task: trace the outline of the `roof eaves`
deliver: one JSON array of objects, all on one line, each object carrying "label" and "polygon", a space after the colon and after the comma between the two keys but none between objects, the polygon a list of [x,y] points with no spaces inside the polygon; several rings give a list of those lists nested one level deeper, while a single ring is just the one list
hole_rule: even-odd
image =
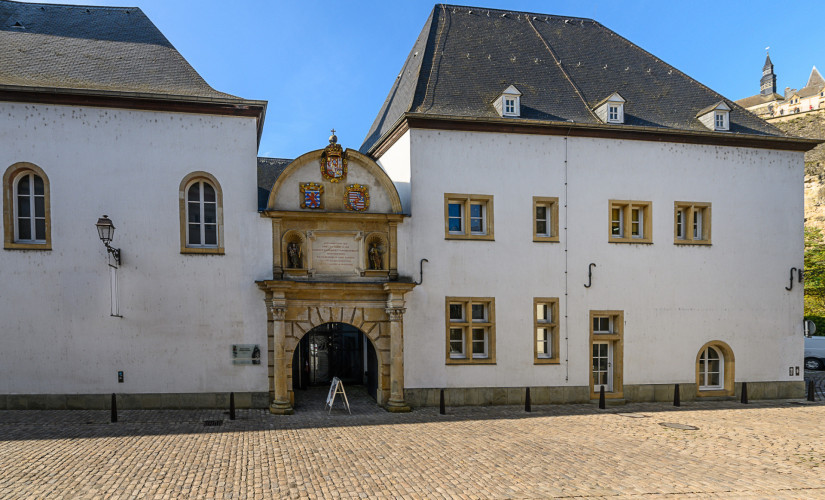
[{"label": "roof eaves", "polygon": [[[409,120],[436,121],[445,121],[457,123],[475,123],[481,125],[503,125],[517,127],[534,127],[576,130],[603,131],[613,133],[646,134],[679,137],[688,137],[698,139],[709,139],[707,143],[713,143],[721,137],[718,132],[653,127],[633,125],[567,122],[561,121],[555,122],[527,119],[520,119],[464,117],[418,113],[405,113],[387,133],[368,150],[370,155],[399,127]],[[810,149],[819,144],[825,143],[825,139],[814,139],[790,136],[775,127],[771,126],[778,133],[774,135],[764,134],[746,134],[739,132],[728,132],[724,134],[725,138],[740,138],[764,143],[766,147],[772,143],[776,145],[789,144]]]}]

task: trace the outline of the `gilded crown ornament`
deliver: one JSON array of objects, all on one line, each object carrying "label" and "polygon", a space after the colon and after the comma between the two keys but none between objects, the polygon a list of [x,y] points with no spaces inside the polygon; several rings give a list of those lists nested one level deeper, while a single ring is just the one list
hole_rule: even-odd
[{"label": "gilded crown ornament", "polygon": [[338,182],[346,177],[347,173],[347,163],[342,146],[337,143],[337,137],[334,129],[331,129],[332,134],[329,138],[329,145],[327,145],[322,154],[320,164],[322,176],[326,179],[333,183]]}]

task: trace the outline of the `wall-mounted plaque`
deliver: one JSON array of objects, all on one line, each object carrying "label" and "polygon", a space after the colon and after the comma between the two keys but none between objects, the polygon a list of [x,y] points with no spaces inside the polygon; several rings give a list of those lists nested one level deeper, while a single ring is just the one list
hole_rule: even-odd
[{"label": "wall-mounted plaque", "polygon": [[257,365],[261,365],[261,351],[258,344],[232,344],[232,364],[249,365],[247,364]]},{"label": "wall-mounted plaque", "polygon": [[358,274],[360,270],[362,233],[332,232],[327,233],[315,231],[311,238],[312,266],[316,274]]}]

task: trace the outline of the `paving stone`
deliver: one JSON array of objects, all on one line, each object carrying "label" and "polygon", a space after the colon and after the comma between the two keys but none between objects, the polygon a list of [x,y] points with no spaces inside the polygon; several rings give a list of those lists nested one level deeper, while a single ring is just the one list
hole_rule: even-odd
[{"label": "paving stone", "polygon": [[[822,422],[825,418],[825,403],[799,404],[805,401],[752,401],[746,406],[735,401],[685,402],[677,409],[669,403],[633,403],[601,411],[594,405],[533,405],[531,414],[523,411],[523,405],[478,407],[448,406],[446,415],[438,415],[438,407],[418,408],[407,414],[391,414],[376,406],[361,387],[347,387],[352,414],[337,400],[331,413],[323,407],[327,388],[296,391],[295,415],[278,417],[265,410],[237,409],[237,420],[229,420],[226,410],[121,410],[118,423],[110,423],[108,410],[49,411],[45,410],[0,411],[0,498],[133,498],[156,499],[213,498],[249,499],[292,498],[452,498],[464,499],[580,497],[658,499],[825,498]],[[658,425],[666,422],[694,426],[698,430],[685,430]],[[806,374],[825,387],[825,372]],[[222,421],[221,426],[204,426],[205,420]]]}]

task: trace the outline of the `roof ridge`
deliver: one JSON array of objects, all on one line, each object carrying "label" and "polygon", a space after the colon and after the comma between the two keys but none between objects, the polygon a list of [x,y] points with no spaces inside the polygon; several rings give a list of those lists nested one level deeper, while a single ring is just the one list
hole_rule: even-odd
[{"label": "roof ridge", "polygon": [[438,4],[443,8],[463,9],[484,11],[493,12],[500,12],[516,14],[523,14],[531,16],[550,18],[578,20],[597,22],[590,18],[572,16],[554,15],[543,13],[523,11],[491,8],[487,7],[479,7],[451,4]]},{"label": "roof ridge", "polygon": [[[421,105],[427,102],[428,95],[431,95],[431,83],[433,80],[433,72],[436,65],[435,58],[438,53],[439,44],[442,40],[442,36],[444,32],[444,27],[448,20],[446,15],[445,17],[445,23],[438,23],[438,29],[436,39],[433,48],[433,59],[430,65],[428,77],[424,95],[421,101]],[[421,67],[420,65],[416,80],[419,84],[421,77]],[[415,100],[415,93],[412,98],[407,112],[412,110],[412,105]],[[443,57],[443,49],[441,52],[441,57]],[[445,4],[441,4],[442,8],[444,8]],[[423,54],[422,56],[422,67],[423,65]],[[435,17],[432,21],[436,21]],[[425,53],[426,51],[426,44],[425,46]],[[449,14],[446,10],[445,13]]]},{"label": "roof ridge", "polygon": [[67,7],[71,7],[102,10],[121,10],[125,11],[130,10],[138,10],[143,11],[138,7],[107,6],[95,5],[69,4],[59,3],[25,2],[14,0],[0,0],[3,3],[13,3],[28,6],[34,6]]},{"label": "roof ridge", "polygon": [[590,107],[582,91],[564,68],[560,59],[547,41],[536,28],[528,17],[526,20],[537,36],[542,43],[551,55],[559,69],[570,84],[591,116],[597,120],[599,120],[598,116],[593,111]]}]

